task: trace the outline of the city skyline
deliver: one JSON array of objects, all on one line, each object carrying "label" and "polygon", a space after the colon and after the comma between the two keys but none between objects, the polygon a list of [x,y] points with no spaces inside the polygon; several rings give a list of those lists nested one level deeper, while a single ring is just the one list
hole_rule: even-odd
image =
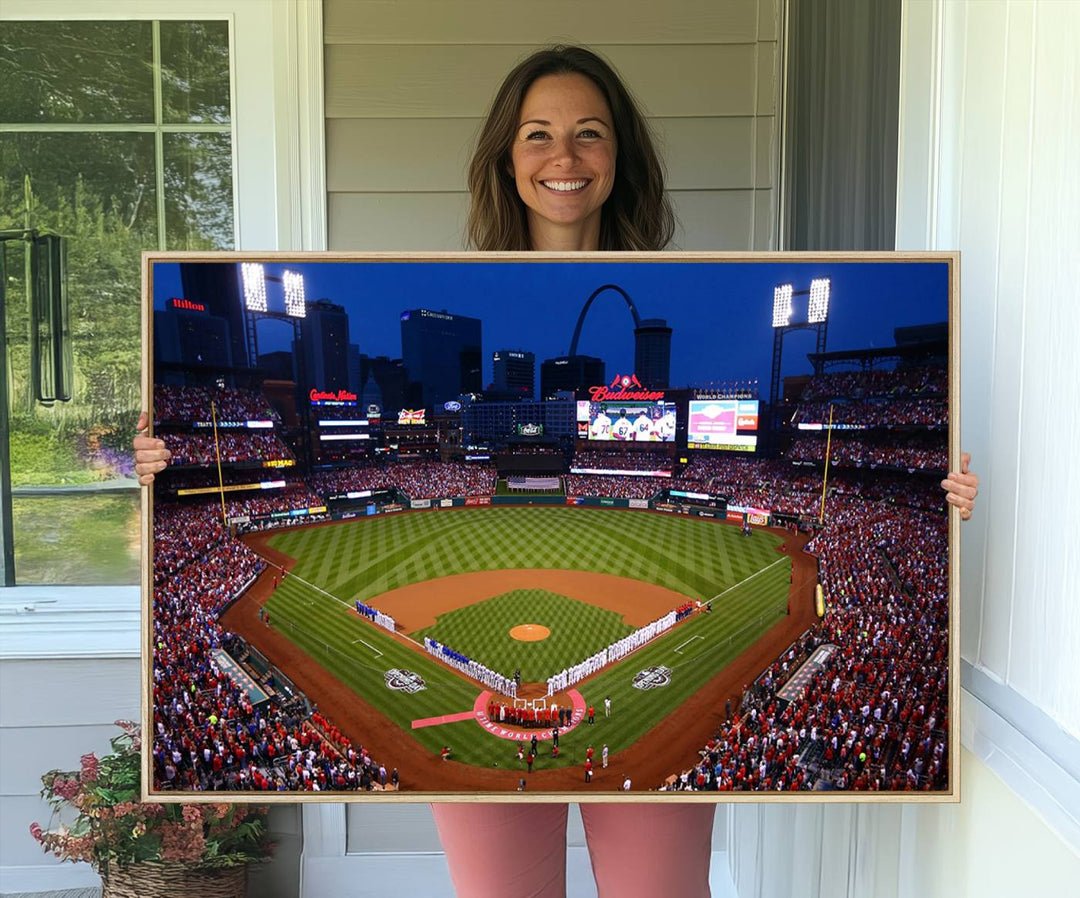
[{"label": "city skyline", "polygon": [[[811,278],[829,277],[832,282],[828,350],[891,346],[895,327],[947,321],[947,266],[942,262],[683,262],[662,260],[646,263],[622,262],[539,263],[535,262],[267,262],[267,274],[279,276],[285,268],[303,272],[308,302],[324,298],[343,307],[349,317],[350,342],[367,356],[402,357],[400,313],[412,308],[478,318],[483,322],[482,384],[493,384],[492,351],[510,346],[534,353],[537,363],[566,354],[584,301],[602,284],[616,284],[630,295],[642,319],[663,318],[671,328],[671,387],[758,379],[760,394],[767,396],[772,347],[772,294],[775,284],[790,282],[796,291],[808,289]],[[598,294],[582,328],[577,354],[603,358],[608,374],[634,372],[634,325],[625,301],[612,289]],[[185,296],[181,283],[180,264],[159,262],[154,265],[154,308],[161,310],[174,295],[197,301],[206,297]],[[814,350],[813,336],[808,331],[786,337],[782,377],[810,372],[806,354]],[[258,324],[259,353],[291,349],[292,327],[269,319]],[[283,310],[283,299],[270,290],[269,309]]]}]

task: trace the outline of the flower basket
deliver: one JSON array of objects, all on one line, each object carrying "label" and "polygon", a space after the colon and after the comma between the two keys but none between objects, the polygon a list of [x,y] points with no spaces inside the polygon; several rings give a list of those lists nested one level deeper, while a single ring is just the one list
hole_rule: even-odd
[{"label": "flower basket", "polygon": [[114,752],[100,758],[92,754],[82,756],[80,771],[51,770],[42,777],[42,796],[53,809],[53,824],[62,813],[69,821],[52,830],[33,822],[29,830],[45,851],[65,861],[90,863],[102,877],[104,898],[245,898],[248,865],[269,860],[274,849],[267,832],[267,808],[223,803],[188,804],[140,802],[141,740],[138,724],[128,721],[117,721],[124,733],[110,740]]},{"label": "flower basket", "polygon": [[213,869],[204,869],[180,863],[141,862],[124,868],[114,866],[102,875],[102,898],[245,898],[247,882],[247,865]]}]

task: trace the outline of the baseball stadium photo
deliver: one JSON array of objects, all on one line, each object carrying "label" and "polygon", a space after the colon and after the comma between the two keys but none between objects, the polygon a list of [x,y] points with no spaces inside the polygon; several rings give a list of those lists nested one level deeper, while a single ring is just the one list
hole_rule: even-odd
[{"label": "baseball stadium photo", "polygon": [[949,515],[944,493],[956,383],[956,259],[948,254],[728,257],[690,253],[532,261],[461,253],[438,257],[158,253],[145,256],[144,338],[151,431],[172,455],[145,495],[144,628],[146,793],[156,800],[260,800],[450,800],[467,794],[495,801],[562,792],[577,800],[611,800],[631,792],[849,800],[894,796],[955,800],[956,686]]}]

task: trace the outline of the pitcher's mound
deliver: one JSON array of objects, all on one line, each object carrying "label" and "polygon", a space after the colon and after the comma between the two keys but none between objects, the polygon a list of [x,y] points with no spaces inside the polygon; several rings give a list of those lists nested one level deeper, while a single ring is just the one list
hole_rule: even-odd
[{"label": "pitcher's mound", "polygon": [[509,631],[509,635],[513,638],[520,641],[539,641],[547,638],[550,634],[550,629],[542,625],[528,624],[523,624],[514,627]]}]

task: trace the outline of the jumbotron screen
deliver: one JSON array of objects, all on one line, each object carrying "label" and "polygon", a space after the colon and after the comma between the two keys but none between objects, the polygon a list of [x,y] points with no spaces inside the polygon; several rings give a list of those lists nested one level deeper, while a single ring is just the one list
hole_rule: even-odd
[{"label": "jumbotron screen", "polygon": [[722,399],[690,400],[688,409],[687,447],[693,449],[705,449],[752,452],[756,450],[759,419],[759,400]]},{"label": "jumbotron screen", "polygon": [[674,402],[660,401],[652,402],[608,401],[596,402],[582,400],[577,403],[578,438],[599,441],[674,442],[676,425],[676,406]]}]

